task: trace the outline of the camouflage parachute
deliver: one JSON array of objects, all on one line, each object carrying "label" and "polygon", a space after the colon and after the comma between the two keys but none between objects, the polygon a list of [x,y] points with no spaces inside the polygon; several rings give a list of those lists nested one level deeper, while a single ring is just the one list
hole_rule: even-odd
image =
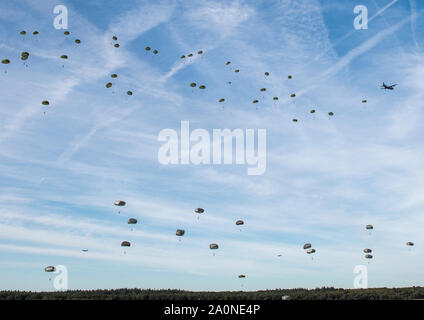
[{"label": "camouflage parachute", "polygon": [[176,236],[183,236],[185,234],[185,230],[179,229],[177,229],[176,232]]},{"label": "camouflage parachute", "polygon": [[121,244],[122,247],[130,247],[131,245],[132,244],[128,241],[123,241]]},{"label": "camouflage parachute", "polygon": [[212,250],[215,250],[219,248],[218,244],[212,243],[214,244],[210,244],[209,248]]},{"label": "camouflage parachute", "polygon": [[126,202],[121,200],[117,200],[119,201],[115,201],[114,204],[116,206],[125,206],[126,204]]},{"label": "camouflage parachute", "polygon": [[197,208],[193,211],[195,211],[195,213],[204,213],[204,209],[202,208]]},{"label": "camouflage parachute", "polygon": [[137,224],[137,219],[133,218],[131,218],[128,220],[128,224]]},{"label": "camouflage parachute", "polygon": [[314,249],[309,249],[305,252],[308,254],[311,254],[316,252],[316,250]]},{"label": "camouflage parachute", "polygon": [[57,269],[53,266],[48,266],[44,268],[45,272],[55,272],[56,270]]},{"label": "camouflage parachute", "polygon": [[238,225],[244,225],[244,221],[242,220],[237,220],[235,224]]},{"label": "camouflage parachute", "polygon": [[311,243],[306,243],[305,245],[304,243],[303,249],[307,249],[311,248]]}]

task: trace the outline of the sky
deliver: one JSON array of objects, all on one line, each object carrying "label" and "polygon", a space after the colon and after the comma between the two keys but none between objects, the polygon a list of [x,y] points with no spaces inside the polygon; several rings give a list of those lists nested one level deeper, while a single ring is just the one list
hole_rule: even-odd
[{"label": "sky", "polygon": [[[67,268],[69,289],[172,288],[191,290],[255,290],[280,288],[353,287],[355,265],[367,266],[369,287],[424,286],[423,224],[424,220],[423,120],[424,82],[423,2],[415,0],[181,1],[102,0],[44,1],[0,1],[0,59],[10,59],[11,63],[0,67],[0,290],[55,291],[45,267],[62,265]],[[247,175],[245,164],[160,164],[157,154],[163,143],[157,139],[162,129],[180,130],[181,122],[189,120],[191,129],[266,129],[266,172],[262,175]],[[53,26],[55,5],[67,6],[69,37]],[[357,4],[368,8],[368,29],[356,30],[353,24]],[[363,248],[372,248],[374,257],[370,262],[364,258]],[[309,256],[302,248],[308,241],[317,252]],[[397,85],[393,91],[379,89],[383,82]],[[26,62],[19,60],[22,50],[31,53]],[[191,82],[207,85],[205,90],[190,87]],[[113,206],[115,200],[126,200],[126,207]],[[133,228],[127,224],[128,217],[139,219]],[[187,231],[181,239],[175,236],[176,228]],[[219,250],[209,251],[209,243],[219,243]],[[112,35],[117,35],[120,48],[113,47]],[[122,249],[120,242],[131,241],[131,248]],[[193,211],[198,206],[206,210],[200,216]],[[234,223],[241,218],[245,224],[240,228]],[[372,232],[365,231],[366,224],[374,225]],[[416,243],[411,249],[406,246],[407,240]],[[47,108],[41,104],[44,99],[51,103]],[[192,52],[194,57],[179,59]],[[70,59],[59,59],[65,53]]]}]

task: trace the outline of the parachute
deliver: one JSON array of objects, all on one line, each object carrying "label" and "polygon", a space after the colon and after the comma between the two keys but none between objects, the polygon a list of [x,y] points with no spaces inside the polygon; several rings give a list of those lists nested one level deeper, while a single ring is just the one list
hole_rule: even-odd
[{"label": "parachute", "polygon": [[311,110],[310,111],[311,114],[317,112],[313,109]]},{"label": "parachute", "polygon": [[258,103],[260,101],[256,100],[253,100],[252,103]]},{"label": "parachute", "polygon": [[176,231],[176,236],[183,236],[185,234],[185,230],[179,229],[177,230]]},{"label": "parachute", "polygon": [[154,51],[153,49],[153,54],[157,54],[158,52],[159,51],[155,49]]},{"label": "parachute", "polygon": [[409,246],[414,246],[414,243],[412,242],[407,242],[406,245]]},{"label": "parachute", "polygon": [[371,253],[372,251],[373,250],[366,248],[368,249],[364,249],[363,252],[366,253]]},{"label": "parachute", "polygon": [[288,79],[292,79],[292,76],[290,75],[288,75]]},{"label": "parachute", "polygon": [[227,60],[226,65],[228,65],[232,62],[228,61]]},{"label": "parachute", "polygon": [[117,43],[115,44],[114,45],[115,48],[119,48],[121,46]]},{"label": "parachute", "polygon": [[329,112],[328,114],[329,116],[333,116],[335,114],[333,112]]},{"label": "parachute", "polygon": [[146,51],[150,51],[152,49],[148,46],[146,47],[145,48]]},{"label": "parachute", "polygon": [[108,82],[110,83],[108,83],[104,86],[106,86],[106,88],[108,88],[112,87],[112,83]]},{"label": "parachute", "polygon": [[204,213],[204,209],[202,208],[196,208],[194,211],[197,213]]},{"label": "parachute", "polygon": [[276,97],[273,97],[273,100],[278,100],[280,98]]},{"label": "parachute", "polygon": [[367,103],[367,100],[362,100],[362,103]]},{"label": "parachute", "polygon": [[183,55],[179,58],[184,59],[185,57],[185,55]]},{"label": "parachute", "polygon": [[309,249],[305,252],[308,254],[311,254],[316,252],[316,250],[314,249]]},{"label": "parachute", "polygon": [[205,89],[207,87],[205,85],[201,85],[200,87],[199,85],[199,89]]},{"label": "parachute", "polygon": [[372,230],[373,228],[373,226],[371,225],[366,225],[366,229],[368,230]]},{"label": "parachute", "polygon": [[196,87],[196,83],[191,83],[190,86],[192,87]]},{"label": "parachute", "polygon": [[366,257],[364,258],[368,259],[372,259],[374,257],[372,255],[368,254],[364,256]]},{"label": "parachute", "polygon": [[296,97],[296,93],[295,95],[294,93],[289,96],[293,98]]},{"label": "parachute", "polygon": [[64,59],[68,59],[68,56],[66,55],[61,55],[60,59],[61,58]]},{"label": "parachute", "polygon": [[64,35],[70,35],[70,32],[68,31],[64,31]]},{"label": "parachute", "polygon": [[261,88],[260,91],[262,92],[266,91],[266,88]]},{"label": "parachute", "polygon": [[21,59],[24,61],[28,59],[29,55],[29,53],[27,52],[22,52],[21,55]]},{"label": "parachute", "polygon": [[241,70],[238,69],[236,69],[235,72],[237,73]]},{"label": "parachute", "polygon": [[189,56],[187,57],[192,57],[194,55],[191,53],[187,55]]},{"label": "parachute", "polygon": [[311,248],[311,243],[306,243],[303,247],[303,249],[307,249]]},{"label": "parachute", "polygon": [[214,244],[210,244],[210,246],[209,246],[211,250],[215,250],[219,248],[218,244],[212,243]]},{"label": "parachute", "polygon": [[121,244],[122,247],[130,247],[131,245],[131,243],[127,241],[123,241]]},{"label": "parachute", "polygon": [[111,38],[115,41],[117,41],[119,39],[115,36],[114,36]]},{"label": "parachute", "polygon": [[0,62],[2,62],[2,64],[10,64],[10,60],[8,59],[4,59]]},{"label": "parachute", "polygon": [[203,52],[204,51],[200,50],[198,52],[199,55],[203,54]]},{"label": "parachute", "polygon": [[53,266],[48,266],[44,268],[45,272],[55,272],[56,270],[57,269]]},{"label": "parachute", "polygon": [[83,252],[88,252],[88,249],[82,249]]},{"label": "parachute", "polygon": [[34,31],[33,34],[34,35],[38,35],[40,33],[38,31]]},{"label": "parachute", "polygon": [[245,278],[247,276],[240,274],[242,275],[238,275],[238,278]]},{"label": "parachute", "polygon": [[81,40],[77,39],[76,38],[75,43],[80,44],[81,42]]},{"label": "parachute", "polygon": [[130,96],[133,94],[132,91],[127,91],[127,95],[131,95]]},{"label": "parachute", "polygon": [[238,225],[243,225],[244,223],[245,222],[241,220],[237,220],[235,224]]},{"label": "parachute", "polygon": [[224,100],[226,99],[223,98],[219,99],[219,101],[220,103],[226,101]]},{"label": "parachute", "polygon": [[119,76],[116,74],[111,74],[111,78],[116,78]]},{"label": "parachute", "polygon": [[269,72],[265,72],[265,74],[264,72],[265,76],[269,76]]},{"label": "parachute", "polygon": [[292,119],[293,122],[298,122],[298,120],[296,119]]},{"label": "parachute", "polygon": [[22,35],[26,35],[26,30],[25,32],[24,30],[19,33]]},{"label": "parachute", "polygon": [[133,218],[131,218],[128,220],[128,224],[137,224],[137,219]]},{"label": "parachute", "polygon": [[43,102],[42,100],[42,105],[45,105],[46,106],[50,104],[49,101],[45,100]]},{"label": "parachute", "polygon": [[117,200],[119,201],[115,201],[114,204],[116,206],[125,206],[126,204],[126,202],[121,200]]}]

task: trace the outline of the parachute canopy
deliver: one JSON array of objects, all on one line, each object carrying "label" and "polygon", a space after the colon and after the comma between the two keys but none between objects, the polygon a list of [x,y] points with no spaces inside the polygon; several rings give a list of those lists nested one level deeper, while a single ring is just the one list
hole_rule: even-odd
[{"label": "parachute canopy", "polygon": [[116,78],[119,76],[116,74],[111,74],[111,78]]},{"label": "parachute canopy", "polygon": [[130,247],[131,246],[130,242],[126,241],[123,241],[121,244],[122,247]]},{"label": "parachute canopy", "polygon": [[81,40],[77,39],[76,38],[75,43],[80,44],[81,42]]},{"label": "parachute canopy", "polygon": [[298,122],[298,120],[296,119],[292,119],[293,122]]},{"label": "parachute canopy", "polygon": [[289,96],[293,98],[296,97],[296,93],[295,95],[294,93]]},{"label": "parachute canopy", "polygon": [[219,102],[224,102],[225,100],[226,99],[223,98],[219,99]]},{"label": "parachute canopy", "polygon": [[276,97],[273,97],[273,100],[278,100],[280,98]]},{"label": "parachute canopy", "polygon": [[406,245],[409,246],[414,246],[414,243],[412,242],[407,242]]},{"label": "parachute canopy", "polygon": [[192,57],[194,55],[191,53],[187,55],[189,56],[187,57]]},{"label": "parachute canopy", "polygon": [[137,224],[137,219],[133,218],[131,218],[128,220],[128,224]]},{"label": "parachute canopy", "polygon": [[38,31],[34,31],[33,34],[34,35],[38,35],[40,33]]},{"label": "parachute canopy", "polygon": [[10,60],[8,59],[4,59],[0,62],[2,62],[2,64],[10,64]]},{"label": "parachute canopy", "polygon": [[307,249],[311,248],[311,243],[306,243],[305,245],[304,243],[303,249]]},{"label": "parachute canopy", "polygon": [[265,90],[266,92],[266,88],[261,88],[260,91],[264,92]]},{"label": "parachute canopy", "polygon": [[316,250],[314,249],[309,249],[305,252],[307,252],[307,254],[311,254],[316,252]]},{"label": "parachute canopy", "polygon": [[238,275],[238,278],[245,278],[247,276],[240,274],[242,275]]},{"label": "parachute canopy", "polygon": [[364,258],[368,259],[372,259],[374,257],[372,255],[368,254],[364,256],[366,257]]},{"label": "parachute canopy", "polygon": [[227,60],[226,65],[228,65],[232,62],[228,61]]},{"label": "parachute canopy", "polygon": [[198,52],[199,55],[203,54],[203,52],[204,51],[200,50]]},{"label": "parachute canopy", "polygon": [[152,49],[148,46],[146,46],[145,49],[146,51],[150,51]]},{"label": "parachute canopy", "polygon": [[127,95],[132,95],[133,94],[132,91],[127,91]]},{"label": "parachute canopy", "polygon": [[48,266],[44,268],[45,272],[54,272],[56,270],[54,266]]},{"label": "parachute canopy", "polygon": [[194,82],[189,85],[192,87],[196,87],[196,82],[195,84]]},{"label": "parachute canopy", "polygon": [[26,30],[25,32],[24,30],[20,32],[21,35],[25,35],[26,34]]},{"label": "parachute canopy", "polygon": [[183,236],[185,234],[185,230],[179,229],[177,229],[176,232],[176,236]]},{"label": "parachute canopy", "polygon": [[114,36],[111,38],[115,41],[119,39],[115,36]]},{"label": "parachute canopy", "polygon": [[194,211],[197,213],[204,213],[204,209],[202,208],[196,208]]},{"label": "parachute canopy", "polygon": [[116,206],[125,206],[126,204],[126,202],[121,200],[117,200],[119,201],[115,201],[114,204]]},{"label": "parachute canopy", "polygon": [[253,100],[252,103],[258,103],[260,101],[256,100]]},{"label": "parachute canopy", "polygon": [[184,59],[185,57],[185,55],[183,55],[179,58]]},{"label": "parachute canopy", "polygon": [[236,223],[236,225],[243,225],[244,223],[244,221],[242,220],[237,220]]},{"label": "parachute canopy", "polygon": [[21,55],[21,59],[25,61],[26,60],[28,59],[29,55],[29,53],[27,52],[22,52]]},{"label": "parachute canopy", "polygon": [[201,85],[200,84],[199,89],[204,89],[207,87],[205,85]]},{"label": "parachute canopy", "polygon": [[292,79],[292,76],[290,75],[288,75],[288,79]]},{"label": "parachute canopy", "polygon": [[373,228],[373,226],[371,225],[366,225],[366,229],[368,230],[372,230]]},{"label": "parachute canopy", "polygon": [[367,248],[367,249],[362,250],[365,252],[363,253],[371,253],[372,251],[372,250]]},{"label": "parachute canopy", "polygon": [[158,53],[158,50],[154,49],[156,50],[153,50],[153,53],[156,54]]},{"label": "parachute canopy", "polygon": [[236,69],[235,72],[237,73],[241,70],[238,69]]},{"label": "parachute canopy", "polygon": [[313,109],[309,111],[311,112],[309,113],[313,113],[317,112]]},{"label": "parachute canopy", "polygon": [[61,58],[64,59],[68,59],[68,56],[66,55],[61,55]]},{"label": "parachute canopy", "polygon": [[333,112],[329,112],[328,114],[329,116],[333,116],[335,114]]},{"label": "parachute canopy", "polygon": [[265,72],[265,76],[269,76],[269,72]]},{"label": "parachute canopy", "polygon": [[366,100],[362,100],[362,103],[366,103],[368,101]]},{"label": "parachute canopy", "polygon": [[115,48],[119,48],[121,46],[117,43],[115,44],[114,45]]},{"label": "parachute canopy", "polygon": [[112,87],[112,83],[110,82],[105,85],[107,87],[105,88],[109,88]]},{"label": "parachute canopy", "polygon": [[42,100],[42,105],[46,105],[46,106],[50,104],[49,101],[45,100],[43,102]]},{"label": "parachute canopy", "polygon": [[211,250],[218,249],[219,248],[218,244],[212,243],[214,244],[210,244],[210,246],[209,246]]},{"label": "parachute canopy", "polygon": [[64,35],[70,35],[70,32],[68,31],[64,31]]}]

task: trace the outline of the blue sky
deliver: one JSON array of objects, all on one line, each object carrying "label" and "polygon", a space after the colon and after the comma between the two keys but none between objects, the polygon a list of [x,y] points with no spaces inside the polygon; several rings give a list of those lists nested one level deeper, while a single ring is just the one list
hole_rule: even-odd
[{"label": "blue sky", "polygon": [[[329,286],[352,288],[355,265],[368,265],[369,287],[424,285],[422,215],[424,207],[423,134],[424,102],[423,2],[414,0],[317,1],[138,1],[42,1],[9,1],[0,3],[0,57],[12,61],[0,71],[0,289],[54,290],[43,268],[48,265],[65,265],[69,272],[69,289],[137,287],[142,288],[176,288],[194,290],[240,290],[241,283],[236,275],[245,273],[244,290]],[[157,158],[159,148],[158,133],[167,127],[179,131],[181,120],[189,120],[192,129],[267,129],[267,167],[265,175],[248,176],[244,165],[161,165]],[[70,37],[53,27],[53,7],[59,3],[68,6]],[[367,6],[370,20],[368,30],[353,29],[353,8],[359,4]],[[308,241],[317,251],[313,260],[301,247]],[[374,259],[368,264],[361,250],[372,247]],[[112,202],[122,199],[128,202],[119,215]],[[394,91],[379,90],[382,82],[399,84]],[[182,61],[179,56],[203,50],[205,54]],[[191,81],[208,86],[204,93],[189,87]],[[105,88],[111,73],[118,73],[112,90]],[[26,67],[19,58],[21,51],[31,52]],[[140,219],[132,232],[126,221],[129,217]],[[187,231],[180,243],[174,233],[178,227]],[[130,240],[132,245],[124,255],[120,242]],[[209,249],[210,242],[221,245],[214,257]],[[205,207],[205,213],[197,220],[195,207]],[[116,35],[121,48],[113,48],[111,36]],[[146,45],[160,51],[157,56],[144,50]],[[246,221],[241,232],[234,222],[239,219]],[[365,230],[365,224],[375,225],[371,236]],[[46,110],[40,102],[47,99],[52,104]],[[405,244],[408,240],[417,244],[410,251]],[[267,87],[263,99],[258,88]],[[70,56],[66,62],[58,58],[63,54]],[[135,93],[129,98],[125,93],[128,89]],[[261,100],[257,106],[250,102],[256,98]],[[83,42],[78,46],[72,41],[77,38]],[[21,30],[28,31],[25,37],[18,35]],[[224,105],[216,101],[225,97]]]}]

